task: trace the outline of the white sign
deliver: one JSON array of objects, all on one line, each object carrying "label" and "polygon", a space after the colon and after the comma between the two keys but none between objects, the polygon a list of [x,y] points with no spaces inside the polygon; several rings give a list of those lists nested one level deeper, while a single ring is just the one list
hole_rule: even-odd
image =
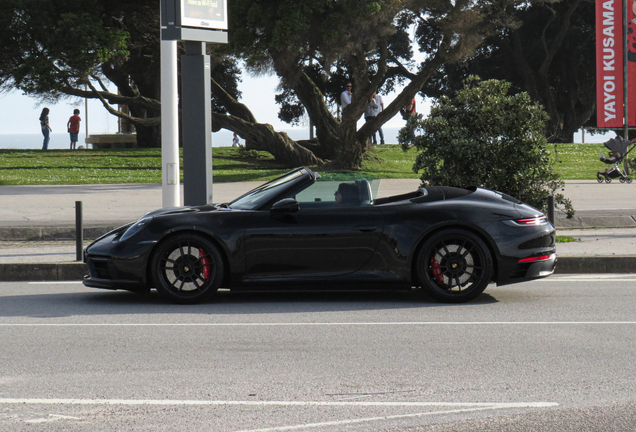
[{"label": "white sign", "polygon": [[185,27],[191,27],[221,30],[228,30],[227,15],[227,0],[181,0],[181,25]]}]

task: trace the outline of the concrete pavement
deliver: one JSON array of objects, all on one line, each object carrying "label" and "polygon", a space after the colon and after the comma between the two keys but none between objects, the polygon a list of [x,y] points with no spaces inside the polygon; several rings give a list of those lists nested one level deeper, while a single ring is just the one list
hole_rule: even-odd
[{"label": "concrete pavement", "polygon": [[[147,212],[161,207],[161,184],[121,184],[117,185],[30,186],[0,186],[0,280],[61,280],[81,278],[85,271],[84,264],[75,262],[75,201],[83,201],[84,239],[91,239],[110,229],[136,219]],[[571,200],[577,212],[574,219],[565,219],[563,215],[556,214],[557,233],[579,239],[571,243],[559,243],[557,250],[559,261],[557,268],[560,273],[581,272],[636,272],[636,184],[630,185],[616,182],[599,184],[594,180],[567,181],[562,193]],[[239,183],[221,183],[213,185],[213,201],[227,202],[256,186],[262,182],[243,182]],[[380,182],[378,197],[387,196],[413,190],[419,186],[419,179],[387,179]]]}]

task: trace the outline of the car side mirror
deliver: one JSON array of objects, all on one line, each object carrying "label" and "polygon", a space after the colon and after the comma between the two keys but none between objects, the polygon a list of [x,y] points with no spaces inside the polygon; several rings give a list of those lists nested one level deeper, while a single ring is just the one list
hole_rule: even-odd
[{"label": "car side mirror", "polygon": [[285,214],[294,213],[298,211],[300,207],[298,202],[292,198],[286,198],[273,204],[270,210],[270,214],[273,216],[280,216]]}]

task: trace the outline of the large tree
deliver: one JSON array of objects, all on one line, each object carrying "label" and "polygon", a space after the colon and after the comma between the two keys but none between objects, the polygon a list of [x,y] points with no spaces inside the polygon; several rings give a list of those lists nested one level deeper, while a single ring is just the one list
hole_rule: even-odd
[{"label": "large tree", "polygon": [[[158,10],[159,0],[124,1],[120,0],[1,0],[0,5],[0,88],[4,90],[17,88],[25,93],[53,101],[70,96],[99,98],[111,113],[127,119],[136,126],[138,143],[143,146],[160,146],[159,128],[160,106]],[[121,105],[128,109],[120,111],[115,105]]]},{"label": "large tree", "polygon": [[484,79],[502,79],[512,83],[512,92],[527,92],[532,99],[542,104],[550,117],[546,125],[546,134],[550,142],[573,142],[573,134],[583,125],[595,125],[596,95],[595,66],[595,25],[594,2],[590,0],[560,0],[562,1],[529,3],[516,9],[514,14],[516,25],[487,38],[476,54],[462,62],[444,65],[425,87],[424,94],[436,98],[442,95],[452,95],[462,87],[464,79],[471,75],[477,75]]},{"label": "large tree", "polygon": [[[318,164],[330,161],[343,168],[359,168],[369,137],[413,98],[434,72],[444,65],[472,55],[483,39],[503,28],[510,28],[507,19],[519,2],[512,0],[233,0],[228,2],[230,45],[210,47],[213,65],[212,91],[214,98],[213,127],[229,129],[258,144],[287,165]],[[0,86],[18,88],[30,94],[39,94],[54,98],[62,96],[99,97],[113,114],[129,119],[137,128],[139,145],[159,145],[159,0],[3,0],[0,4]],[[255,118],[250,109],[239,102],[236,86],[236,58],[241,58],[251,70],[276,73],[282,82],[283,118],[294,119],[303,109],[316,128],[317,140],[312,143],[297,143]],[[376,119],[357,130],[356,124],[375,89],[391,90],[399,82],[404,88]],[[338,116],[333,104],[346,78],[355,85],[353,102]],[[130,115],[117,111],[112,104],[126,104],[130,109]],[[419,49],[421,61],[414,61],[413,48]],[[117,92],[108,91],[108,82],[117,86]]]},{"label": "large tree", "polygon": [[[506,19],[514,5],[513,1],[369,0],[318,1],[314,0],[235,0],[230,3],[230,52],[244,59],[249,68],[275,72],[285,92],[282,96],[288,116],[290,108],[302,106],[317,132],[317,143],[302,146],[262,126],[235,101],[228,100],[228,116],[214,116],[214,125],[232,130],[249,139],[260,141],[268,150],[284,148],[286,154],[297,154],[299,163],[332,161],[336,166],[352,169],[360,166],[368,138],[412,99],[436,70],[442,65],[471,55],[484,38],[507,24]],[[383,86],[392,87],[398,79],[405,84],[400,93],[376,118],[358,130],[356,126],[372,93]],[[354,83],[353,102],[343,110],[340,119],[330,104],[342,89],[345,78]],[[419,47],[424,61],[414,62],[412,47]]]}]

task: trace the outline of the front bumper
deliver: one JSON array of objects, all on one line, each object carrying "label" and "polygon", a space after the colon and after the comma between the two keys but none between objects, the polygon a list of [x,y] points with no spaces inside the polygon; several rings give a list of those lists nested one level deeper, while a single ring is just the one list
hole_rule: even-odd
[{"label": "front bumper", "polygon": [[146,273],[147,257],[153,242],[146,242],[137,243],[129,242],[119,242],[118,239],[125,230],[123,227],[99,238],[84,250],[84,261],[87,265],[89,275],[85,276],[83,283],[88,287],[115,290],[119,289],[140,292],[148,289]]},{"label": "front bumper", "polygon": [[119,289],[133,291],[143,291],[148,288],[143,277],[143,273],[131,274],[130,269],[122,268],[121,264],[114,260],[108,257],[92,256],[85,254],[84,260],[88,268],[89,274],[84,277],[83,284],[88,287],[115,290]]}]

